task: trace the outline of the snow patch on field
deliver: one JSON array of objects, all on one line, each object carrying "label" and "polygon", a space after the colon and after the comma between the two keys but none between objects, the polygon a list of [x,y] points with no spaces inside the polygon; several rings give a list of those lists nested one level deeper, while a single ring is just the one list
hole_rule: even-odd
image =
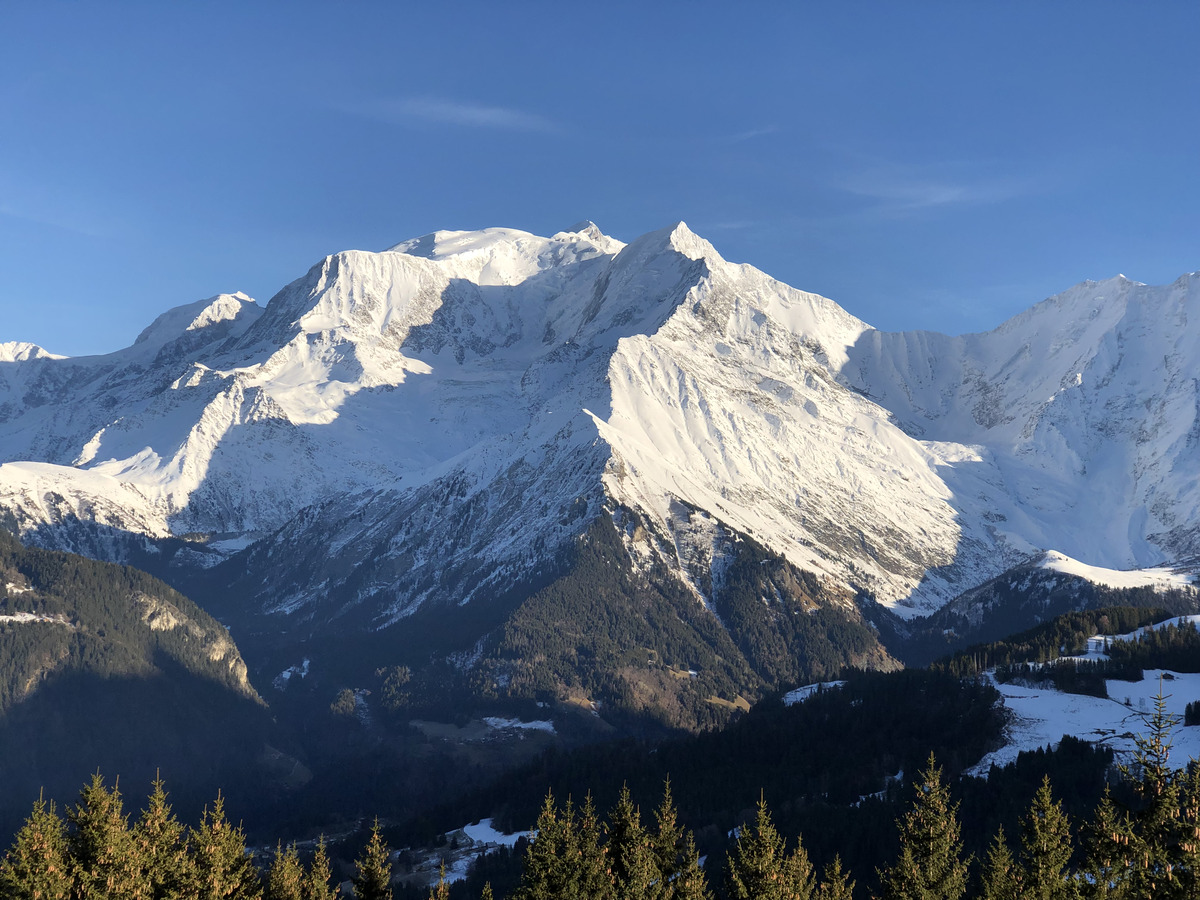
[{"label": "snow patch on field", "polygon": [[475,824],[465,826],[461,829],[474,843],[490,846],[502,846],[513,847],[521,837],[527,836],[527,832],[508,834],[496,830],[493,826],[491,818],[486,818]]},{"label": "snow patch on field", "polygon": [[0,623],[27,624],[37,622],[42,622],[72,627],[71,623],[65,616],[60,614],[51,616],[26,612],[20,612],[13,614],[0,615]]},{"label": "snow patch on field", "polygon": [[785,706],[789,706],[803,702],[819,692],[840,688],[847,684],[843,679],[806,685],[795,689],[785,694],[782,699]]},{"label": "snow patch on field", "polygon": [[[1167,712],[1178,717],[1179,723],[1173,731],[1173,757],[1175,765],[1181,766],[1191,759],[1200,759],[1200,727],[1183,727],[1182,722],[1187,703],[1200,699],[1200,674],[1171,672],[1166,670],[1146,670],[1141,681],[1106,680],[1107,698],[1060,692],[1050,687],[996,682],[993,670],[986,675],[1002,696],[1002,704],[1012,714],[1005,730],[1006,745],[983,758],[968,774],[986,775],[992,764],[1003,766],[1015,761],[1019,753],[1057,744],[1064,735],[1111,747],[1118,756],[1128,758],[1135,748],[1135,737],[1149,733],[1147,717],[1154,712],[1156,697],[1162,692]],[[1106,660],[1109,643],[1116,641],[1132,641],[1147,632],[1178,624],[1189,624],[1200,627],[1200,614],[1166,620],[1119,636],[1092,635],[1083,654],[1060,658],[1060,662]]]},{"label": "snow patch on field", "polygon": [[[1012,719],[1006,727],[1007,745],[983,758],[968,774],[986,776],[991,765],[1003,766],[1015,761],[1019,753],[1056,745],[1066,735],[1111,747],[1119,756],[1128,757],[1135,748],[1135,736],[1148,734],[1147,716],[1153,711],[1161,674],[1164,678],[1163,689],[1168,711],[1182,718],[1187,703],[1200,698],[1200,675],[1168,673],[1160,670],[1148,670],[1142,682],[1108,681],[1109,699],[1060,692],[1046,688],[1032,688],[1014,684],[992,683],[1002,693],[1004,706],[1012,712]],[[1200,758],[1200,728],[1180,726],[1175,729],[1172,758],[1175,765],[1182,766],[1190,759]]]},{"label": "snow patch on field", "polygon": [[299,665],[292,666],[286,669],[277,676],[272,683],[276,689],[282,691],[286,689],[292,677],[297,676],[302,679],[306,677],[309,671],[311,662],[309,658],[305,657]]},{"label": "snow patch on field", "polygon": [[526,722],[516,718],[484,717],[483,721],[491,728],[498,730],[506,730],[510,729],[543,731],[549,733],[555,733],[555,728],[552,722],[547,720],[538,720]]}]

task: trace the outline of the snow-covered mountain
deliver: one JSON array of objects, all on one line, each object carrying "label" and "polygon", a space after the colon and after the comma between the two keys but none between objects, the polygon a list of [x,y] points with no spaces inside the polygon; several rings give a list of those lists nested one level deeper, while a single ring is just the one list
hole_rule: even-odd
[{"label": "snow-covered mountain", "polygon": [[261,608],[329,618],[351,611],[368,628],[396,623],[428,601],[462,604],[496,596],[546,567],[599,516],[615,517],[637,566],[665,563],[687,580],[703,603],[719,583],[737,535],[745,535],[833,585],[869,594],[904,616],[927,613],[1039,552],[1054,549],[1094,566],[1122,569],[1160,565],[1200,554],[1200,322],[1200,272],[1159,288],[1118,279],[1083,283],[984,334],[880,333],[827,299],[796,290],[749,266],[730,263],[682,224],[622,244],[586,223],[548,238],[508,229],[434,233],[377,253],[350,251],[328,257],[261,307],[242,294],[223,295],[164,313],[129,348],[105,356],[63,359],[29,345],[0,344],[0,509],[32,542],[117,559],[184,537],[174,566],[208,566],[237,552],[243,587]]}]

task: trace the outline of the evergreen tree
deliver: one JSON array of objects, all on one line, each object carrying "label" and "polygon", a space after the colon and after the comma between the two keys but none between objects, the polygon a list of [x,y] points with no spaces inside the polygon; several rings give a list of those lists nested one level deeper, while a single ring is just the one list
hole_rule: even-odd
[{"label": "evergreen tree", "polygon": [[569,798],[560,813],[552,796],[548,792],[537,821],[535,838],[527,847],[520,886],[513,896],[515,900],[607,900],[614,897],[615,885],[607,863],[606,849],[601,842],[601,830],[590,795],[586,798],[577,819]]},{"label": "evergreen tree", "polygon": [[331,889],[329,883],[331,876],[330,863],[323,834],[318,841],[312,862],[303,881],[302,900],[334,900],[338,892],[336,887]]},{"label": "evergreen tree", "polygon": [[1179,826],[1179,866],[1181,870],[1181,891],[1184,896],[1191,898],[1200,897],[1200,764],[1193,760],[1186,773],[1177,777],[1180,783],[1181,803],[1181,812]]},{"label": "evergreen tree", "polygon": [[853,900],[853,895],[855,883],[850,877],[849,872],[844,870],[839,856],[835,856],[833,861],[825,867],[821,881],[813,896],[815,900]]},{"label": "evergreen tree", "polygon": [[589,793],[580,809],[578,820],[576,845],[574,854],[573,883],[568,897],[577,897],[581,900],[608,900],[615,897],[616,888],[607,849],[602,842],[602,830],[593,799]]},{"label": "evergreen tree", "polygon": [[149,885],[123,810],[123,801],[116,785],[111,791],[104,785],[103,777],[97,772],[81,792],[78,804],[68,811],[67,817],[71,827],[67,838],[75,890],[80,897],[92,900],[141,900],[149,895]]},{"label": "evergreen tree", "polygon": [[304,900],[304,880],[305,874],[294,842],[285,849],[278,843],[268,875],[263,900]]},{"label": "evergreen tree", "polygon": [[184,888],[192,879],[190,870],[192,862],[187,849],[185,828],[175,817],[169,803],[163,779],[156,778],[146,807],[133,830],[134,845],[144,867],[149,884],[149,896],[155,900],[179,897]]},{"label": "evergreen tree", "polygon": [[258,900],[262,894],[260,879],[246,851],[244,833],[240,826],[233,825],[226,816],[223,796],[218,795],[211,808],[203,811],[199,827],[191,831],[189,843],[194,861],[187,893],[198,900]]},{"label": "evergreen tree", "polygon": [[372,826],[370,839],[356,863],[356,874],[353,880],[353,884],[356,900],[387,900],[392,897],[391,878],[390,849],[382,839],[378,817]]},{"label": "evergreen tree", "polygon": [[1070,824],[1059,803],[1053,799],[1049,778],[1045,775],[1023,824],[1021,861],[1023,870],[1021,896],[1030,900],[1067,900],[1075,896],[1074,883],[1067,869],[1072,853]]},{"label": "evergreen tree", "polygon": [[1118,811],[1106,786],[1104,794],[1083,834],[1084,848],[1083,876],[1085,895],[1091,900],[1128,900],[1130,896],[1130,831],[1127,817]]},{"label": "evergreen tree", "polygon": [[57,813],[52,801],[48,803],[40,795],[23,826],[18,832],[13,844],[0,864],[0,896],[10,900],[68,900],[73,882],[69,871],[67,841],[64,823]]},{"label": "evergreen tree", "polygon": [[681,871],[681,847],[683,839],[683,829],[678,823],[678,816],[674,805],[669,777],[664,781],[663,798],[655,814],[655,832],[651,842],[658,870],[665,881],[670,881]]},{"label": "evergreen tree", "polygon": [[536,822],[536,834],[527,846],[520,885],[514,896],[516,900],[554,900],[572,896],[574,877],[568,869],[575,864],[578,842],[570,801],[560,814],[552,794],[548,792]]},{"label": "evergreen tree", "polygon": [[997,832],[984,860],[981,900],[1021,900],[1020,874],[1017,864],[1008,846],[1002,826]]},{"label": "evergreen tree", "polygon": [[664,900],[709,900],[711,895],[704,872],[700,865],[693,836],[679,825],[669,778],[664,781],[663,798],[655,814],[655,832],[650,839],[659,879],[658,894]]},{"label": "evergreen tree", "polygon": [[607,829],[607,856],[618,900],[651,900],[660,896],[664,885],[659,868],[657,854],[650,835],[641,825],[639,809],[633,804],[627,786],[623,786],[617,804],[609,815]]},{"label": "evergreen tree", "polygon": [[485,882],[480,896],[480,900],[494,900],[493,893],[490,882]]},{"label": "evergreen tree", "polygon": [[669,878],[666,891],[663,895],[666,900],[713,900],[704,871],[699,862],[699,858],[691,832],[686,832],[683,837],[679,855],[680,862],[677,869]]},{"label": "evergreen tree", "polygon": [[449,900],[449,887],[445,877],[446,873],[444,859],[439,866],[439,877],[437,883],[431,887],[428,896],[429,900]]},{"label": "evergreen tree", "polygon": [[931,753],[927,768],[921,773],[914,805],[898,823],[901,840],[901,854],[894,866],[882,874],[885,900],[959,900],[966,891],[968,864],[962,857],[962,843],[956,805],[951,803],[948,788],[942,780],[942,772]]},{"label": "evergreen tree", "polygon": [[1133,766],[1121,766],[1122,774],[1134,789],[1138,802],[1131,819],[1130,845],[1132,865],[1129,874],[1130,888],[1134,897],[1169,898],[1182,895],[1184,886],[1177,868],[1180,864],[1182,781],[1170,764],[1171,733],[1179,718],[1168,712],[1160,684],[1153,713],[1147,721],[1149,734],[1136,736]]},{"label": "evergreen tree", "polygon": [[760,796],[754,828],[742,827],[728,861],[727,893],[734,900],[809,900],[814,889],[812,867],[806,852],[799,843],[791,855],[786,854],[786,843],[773,824],[764,798]]}]

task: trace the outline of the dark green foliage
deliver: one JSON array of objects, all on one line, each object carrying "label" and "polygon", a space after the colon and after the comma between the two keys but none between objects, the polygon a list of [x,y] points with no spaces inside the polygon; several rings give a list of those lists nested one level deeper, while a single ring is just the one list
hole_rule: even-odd
[{"label": "dark green foliage", "polygon": [[56,812],[54,804],[39,798],[25,824],[17,834],[11,848],[0,863],[0,895],[8,900],[68,900],[74,881],[69,865],[68,848],[64,824]]},{"label": "dark green foliage", "polygon": [[651,840],[656,863],[660,878],[658,895],[666,900],[710,900],[706,879],[700,865],[692,833],[683,829],[679,823],[669,779],[664,782],[663,798],[655,814],[655,831]]},{"label": "dark green foliage", "polygon": [[[666,724],[694,728],[709,727],[729,719],[728,709],[708,702],[710,697],[735,698],[741,691],[754,691],[759,682],[725,631],[678,580],[664,572],[636,574],[612,521],[604,518],[591,527],[580,543],[568,573],[528,598],[511,616],[494,651],[481,661],[478,677],[485,694],[488,685],[502,697],[549,701],[568,700],[599,703],[609,718],[643,714]],[[699,673],[696,678],[687,677],[688,668]]]},{"label": "dark green foliage", "polygon": [[676,825],[676,814],[667,789],[656,816],[657,828],[653,833],[643,826],[639,812],[629,792],[625,789],[603,824],[598,820],[590,795],[577,811],[569,801],[561,810],[548,793],[538,816],[535,839],[527,846],[520,886],[513,894],[514,900],[559,900],[712,900],[690,835]]},{"label": "dark green foliage", "polygon": [[1186,704],[1183,724],[1186,726],[1195,726],[1200,725],[1200,701],[1193,701]]},{"label": "dark green foliage", "polygon": [[302,894],[303,900],[334,900],[336,889],[330,887],[331,869],[326,845],[323,835],[318,841],[313,859],[302,882]]},{"label": "dark green foliage", "polygon": [[51,804],[39,799],[0,866],[0,897],[45,900],[257,900],[263,895],[259,877],[247,853],[242,831],[228,822],[221,797],[204,813],[199,828],[187,830],[173,816],[162,781],[156,781],[147,805],[131,829],[119,790],[108,788],[98,772],[80,792],[78,802],[68,810],[65,824]]},{"label": "dark green foliage", "polygon": [[515,893],[513,900],[574,900],[588,896],[581,891],[581,880],[591,881],[601,863],[594,858],[585,860],[580,850],[581,839],[574,809],[570,799],[560,811],[551,794],[547,794],[536,824],[536,838],[528,845],[520,888]]},{"label": "dark green foliage", "polygon": [[348,688],[340,690],[330,705],[330,710],[335,716],[348,717],[354,717],[356,706],[356,699],[354,691]]},{"label": "dark green foliage", "polygon": [[[712,900],[712,894],[708,887],[706,877],[698,856],[693,835],[690,831],[684,833],[682,840],[678,846],[678,855],[674,873],[667,876],[670,880],[663,896],[671,900]],[[664,869],[664,875],[669,871]]]},{"label": "dark green foliage", "polygon": [[968,863],[963,857],[957,804],[951,802],[949,790],[942,777],[942,772],[932,755],[915,788],[915,798],[910,809],[897,824],[900,832],[901,850],[899,858],[883,875],[884,897],[888,900],[957,900],[964,895],[967,887]]},{"label": "dark green foliage", "polygon": [[[827,595],[814,579],[745,538],[734,542],[734,559],[722,584],[714,588],[713,605],[721,618],[719,622],[678,578],[664,569],[635,573],[620,534],[608,516],[597,520],[580,541],[565,574],[524,601],[509,618],[495,648],[481,660],[475,681],[477,694],[517,700],[599,702],[605,718],[631,726],[646,720],[689,729],[707,728],[727,721],[738,697],[754,698],[776,687],[834,676],[848,666],[887,667],[895,666],[848,598]],[[779,599],[764,605],[763,596]]]},{"label": "dark green foliage", "polygon": [[753,826],[745,825],[740,831],[728,860],[727,892],[731,900],[809,900],[814,890],[814,878],[812,866],[802,845],[798,843],[791,853],[787,852],[785,840],[774,826],[765,801],[760,797]]},{"label": "dark green foliage", "polygon": [[[1106,679],[1119,677],[1105,661],[1091,661],[1061,660],[1041,665],[1024,663],[1003,666],[996,669],[995,678],[1000,684],[1013,682],[1032,685],[1045,685],[1061,692],[1108,698]],[[1137,678],[1142,674],[1138,669]]]},{"label": "dark green foliage", "polygon": [[1067,869],[1072,853],[1072,842],[1070,824],[1059,803],[1053,799],[1048,776],[1035,796],[1028,814],[1023,823],[1021,838],[1021,896],[1030,900],[1068,900],[1075,895],[1075,885]]},{"label": "dark green foliage", "polygon": [[1074,655],[1084,652],[1088,638],[1097,634],[1126,634],[1169,617],[1168,611],[1160,607],[1106,607],[1093,610],[1066,613],[1042,624],[1003,639],[973,646],[931,663],[930,668],[963,677],[973,677],[987,670],[1025,663],[1045,663],[1064,655]]},{"label": "dark green foliage", "polygon": [[81,792],[79,802],[66,813],[69,824],[68,845],[75,888],[80,895],[91,900],[118,900],[145,896],[148,891],[144,869],[128,826],[120,791],[106,788],[103,778],[97,773]]},{"label": "dark green foliage", "polygon": [[[332,900],[330,861],[322,838],[307,872],[293,846],[277,848],[264,889],[246,851],[242,830],[229,823],[220,795],[185,840],[159,780],[135,826],[130,830],[120,794],[96,774],[69,813],[69,831],[48,803],[40,799],[0,865],[0,897],[82,900],[114,897],[267,900]],[[1077,867],[1068,819],[1045,776],[1021,818],[1020,860],[1014,860],[1001,828],[996,831],[971,896],[989,900],[1127,900],[1195,898],[1200,888],[1200,767],[1174,771],[1168,758],[1173,720],[1160,697],[1122,786],[1134,800],[1122,808],[1105,794],[1082,828]],[[536,839],[524,843],[525,867],[511,900],[713,900],[690,833],[681,828],[669,784],[650,828],[643,823],[632,793],[624,789],[602,823],[589,796],[579,808],[568,802],[561,810],[548,794],[538,819]],[[958,809],[932,756],[913,787],[914,801],[898,820],[900,844],[882,878],[883,898],[958,899],[967,896],[968,859],[964,859]],[[838,855],[831,857],[818,880],[798,835],[792,852],[761,795],[752,823],[742,826],[727,857],[726,900],[854,900],[856,887]],[[388,898],[388,855],[377,821],[357,866],[356,895],[361,900]],[[429,900],[469,900],[494,896],[487,878],[449,885],[442,874],[428,893]],[[157,877],[163,868],[186,873],[171,886]],[[999,793],[1011,791],[1004,770],[992,769]],[[826,818],[822,826],[838,832],[836,821]]]},{"label": "dark green foliage", "polygon": [[356,872],[353,883],[356,900],[388,900],[392,894],[390,885],[391,877],[390,850],[382,837],[378,817],[372,826],[370,840],[356,862]]},{"label": "dark green foliage", "polygon": [[1003,828],[997,831],[992,844],[988,848],[983,867],[981,900],[1021,900],[1021,873],[1007,843]]},{"label": "dark green foliage", "polygon": [[[1036,568],[1024,567],[1009,572],[988,583],[966,593],[918,624],[900,623],[885,615],[876,616],[887,646],[897,651],[907,665],[923,665],[965,647],[977,648],[990,642],[1007,640],[1005,636],[1035,631],[1040,623],[1050,623],[1052,619],[1107,612],[1116,607],[1158,610],[1155,622],[1169,616],[1200,612],[1200,598],[1191,590],[1157,590],[1151,587],[1111,588],[1081,579]],[[1114,627],[1091,631],[1116,634],[1132,632],[1136,626],[1113,622]]]},{"label": "dark green foliage", "polygon": [[395,666],[381,669],[376,673],[383,678],[380,693],[380,701],[384,708],[390,712],[396,713],[408,705],[410,697],[406,687],[411,679],[411,670],[406,666]]},{"label": "dark green foliage", "polygon": [[304,900],[304,870],[294,843],[285,848],[278,844],[268,873],[264,895],[264,900]]},{"label": "dark green foliage", "polygon": [[1125,900],[1130,897],[1130,882],[1129,825],[1127,816],[1118,810],[1107,789],[1091,820],[1083,829],[1083,843],[1084,857],[1081,867],[1086,896],[1090,900]]},{"label": "dark green foliage", "polygon": [[194,864],[190,869],[191,879],[187,889],[190,895],[206,900],[225,898],[229,900],[253,900],[261,896],[261,883],[257,872],[246,850],[244,833],[240,826],[233,825],[226,816],[224,798],[219,794],[211,807],[204,810],[199,826],[190,832],[189,845]]},{"label": "dark green foliage", "polygon": [[1148,732],[1137,736],[1133,765],[1121,768],[1123,776],[1133,789],[1135,800],[1128,817],[1128,883],[1133,896],[1170,898],[1183,895],[1184,882],[1177,875],[1187,841],[1184,831],[1186,820],[1181,821],[1181,809],[1184,804],[1185,773],[1173,769],[1170,762],[1171,732],[1179,719],[1167,712],[1163,696],[1160,691],[1153,714],[1146,721]]},{"label": "dark green foliage", "polygon": [[850,877],[849,873],[842,868],[840,857],[835,856],[832,862],[827,865],[822,873],[822,877],[813,896],[815,900],[853,900],[855,883]]},{"label": "dark green foliage", "polygon": [[1132,641],[1116,641],[1109,646],[1108,653],[1114,664],[1140,670],[1155,668],[1168,669],[1178,672],[1191,673],[1200,672],[1200,632],[1192,621],[1181,621],[1143,632]]},{"label": "dark green foliage", "polygon": [[[763,703],[722,731],[673,739],[654,745],[630,741],[553,754],[504,778],[472,804],[445,812],[446,826],[492,814],[500,828],[522,829],[535,819],[538,808],[527,801],[551,788],[558,797],[594,790],[601,806],[612,806],[625,782],[634,796],[653,796],[669,776],[677,807],[687,810],[702,854],[721,854],[724,842],[699,828],[713,822],[720,836],[735,826],[766,784],[778,827],[788,834],[805,833],[808,851],[821,867],[839,853],[845,865],[860,872],[882,864],[895,839],[890,823],[896,812],[869,805],[849,807],[862,796],[884,791],[898,771],[917,771],[933,750],[954,774],[977,761],[1000,740],[1003,721],[992,687],[929,672],[914,670],[892,673],[853,673],[843,688],[819,692],[803,703],[787,707],[777,701]],[[1092,778],[1096,769],[1080,765],[1080,770]],[[1042,777],[1039,770],[1025,798]]]},{"label": "dark green foliage", "polygon": [[148,875],[150,896],[154,900],[163,900],[180,896],[186,885],[195,881],[191,858],[187,852],[186,829],[175,817],[169,804],[164,782],[160,778],[155,780],[147,805],[133,829],[134,848]]},{"label": "dark green foliage", "polygon": [[258,699],[243,677],[245,670],[223,626],[181,594],[155,578],[130,567],[99,562],[71,554],[23,547],[12,535],[0,529],[0,586],[6,581],[26,587],[18,593],[0,588],[0,614],[29,613],[52,620],[22,623],[0,623],[0,713],[35,691],[37,684],[52,672],[82,670],[104,678],[154,675],[165,660],[248,698]]},{"label": "dark green foliage", "polygon": [[623,787],[617,803],[608,816],[606,831],[606,852],[609,869],[616,884],[615,896],[621,900],[638,900],[658,897],[661,884],[658,858],[655,852],[652,835],[642,826],[639,808],[634,805],[627,787]]},{"label": "dark green foliage", "polygon": [[1044,780],[1048,777],[1062,800],[1065,812],[1078,821],[1087,820],[1101,800],[1114,757],[1110,749],[1064,735],[1055,749],[1044,748],[1020,753],[1016,761],[1004,767],[992,766],[986,778],[964,778],[956,787],[967,850],[982,860],[999,828],[1019,839],[1023,822],[1028,816],[1029,804]]},{"label": "dark green foliage", "polygon": [[877,633],[862,620],[850,597],[835,596],[811,573],[803,572],[749,539],[738,539],[737,552],[713,598],[714,608],[752,669],[759,675],[768,689],[835,678],[848,667],[889,669],[895,665],[879,645]]},{"label": "dark green foliage", "polygon": [[1192,622],[1180,622],[1144,631],[1131,640],[1109,640],[1106,646],[1108,660],[1062,660],[1041,664],[1023,662],[998,666],[995,677],[1002,682],[1015,681],[1032,684],[1048,684],[1061,691],[1103,697],[1108,697],[1106,680],[1141,681],[1145,669],[1158,668],[1184,672],[1200,671],[1200,634]]},{"label": "dark green foliage", "polygon": [[445,877],[446,873],[444,863],[439,868],[439,878],[436,884],[430,890],[428,896],[428,900],[449,900],[450,896],[450,889]]},{"label": "dark green foliage", "polygon": [[0,622],[0,782],[11,786],[0,798],[0,828],[15,829],[41,784],[47,797],[69,802],[83,780],[98,768],[148,783],[158,768],[187,775],[177,785],[176,801],[195,813],[222,781],[253,797],[258,781],[250,763],[260,753],[270,722],[266,709],[244,679],[245,668],[226,629],[184,597],[145,573],[72,555],[25,548],[10,535],[0,531],[0,616],[26,614],[43,620]]}]

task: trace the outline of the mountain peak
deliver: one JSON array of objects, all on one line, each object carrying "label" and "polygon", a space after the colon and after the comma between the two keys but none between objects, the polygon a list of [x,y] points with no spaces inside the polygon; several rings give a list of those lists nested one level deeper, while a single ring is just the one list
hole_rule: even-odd
[{"label": "mountain peak", "polygon": [[565,238],[571,235],[581,235],[602,251],[606,253],[616,253],[625,246],[623,242],[617,240],[601,231],[595,223],[589,220],[584,220],[555,235],[553,239]]},{"label": "mountain peak", "polygon": [[670,245],[679,252],[691,259],[698,259],[711,256],[721,259],[719,254],[710,242],[694,233],[681,219],[670,231]]},{"label": "mountain peak", "polygon": [[189,347],[198,339],[221,338],[241,335],[264,311],[254,300],[242,292],[219,294],[209,298],[173,308],[162,314],[141,332],[130,349],[142,353],[155,353],[168,344],[189,334]]},{"label": "mountain peak", "polygon": [[22,362],[39,358],[62,359],[66,357],[49,353],[39,345],[27,342],[0,342],[0,362]]},{"label": "mountain peak", "polygon": [[492,227],[473,231],[440,230],[415,238],[403,241],[389,248],[388,252],[397,252],[430,259],[443,259],[448,257],[484,253],[502,244],[519,242],[523,240],[541,240],[530,233],[516,229]]}]

